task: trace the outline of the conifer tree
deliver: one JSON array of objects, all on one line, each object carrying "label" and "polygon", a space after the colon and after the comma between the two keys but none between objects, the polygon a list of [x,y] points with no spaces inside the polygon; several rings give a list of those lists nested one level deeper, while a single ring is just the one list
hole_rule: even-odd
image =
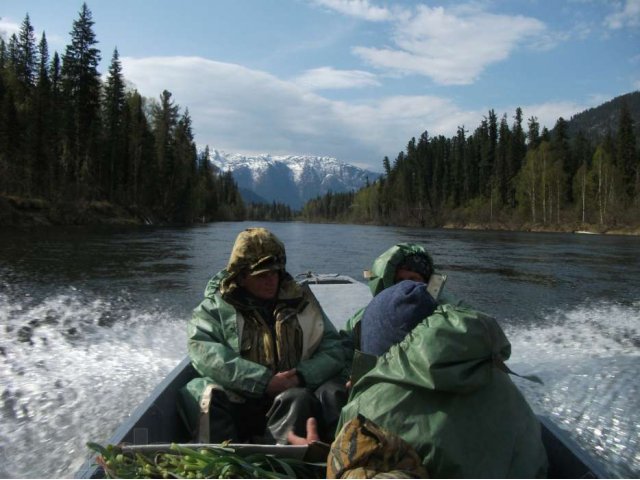
[{"label": "conifer tree", "polygon": [[87,191],[91,183],[91,175],[95,173],[95,160],[98,154],[99,115],[100,101],[100,75],[97,68],[101,58],[100,52],[95,46],[97,42],[93,28],[92,13],[84,2],[77,18],[72,24],[71,42],[66,48],[63,58],[62,69],[63,91],[65,99],[65,130],[64,146],[68,176],[75,192],[82,197],[88,197],[92,192]]},{"label": "conifer tree", "polygon": [[153,121],[152,128],[155,140],[155,150],[156,158],[157,178],[155,179],[158,197],[161,199],[161,204],[166,211],[169,206],[170,196],[172,191],[175,171],[174,144],[174,135],[178,120],[179,108],[172,100],[172,94],[165,89],[160,96],[160,103],[153,106],[152,111]]},{"label": "conifer tree", "polygon": [[515,192],[515,177],[520,170],[526,154],[526,138],[522,124],[523,120],[523,114],[522,110],[519,106],[516,110],[515,120],[511,132],[511,137],[507,162],[507,173],[508,191],[507,200],[509,207],[513,209],[516,205]]},{"label": "conifer tree", "polygon": [[125,122],[126,126],[128,151],[127,153],[128,163],[127,167],[129,183],[127,201],[135,206],[152,205],[158,200],[155,195],[157,176],[157,163],[155,157],[154,139],[145,114],[145,99],[136,91],[126,94]]},{"label": "conifer tree", "polygon": [[554,157],[562,163],[566,180],[564,201],[573,202],[572,182],[571,180],[575,174],[578,168],[571,153],[569,142],[568,124],[564,118],[560,117],[557,121],[553,131],[551,143]]},{"label": "conifer tree", "polygon": [[21,101],[28,94],[30,89],[34,86],[37,73],[37,50],[34,29],[30,21],[29,15],[27,14],[21,25],[17,41],[14,63],[15,75],[21,87],[20,96]]},{"label": "conifer tree", "polygon": [[494,180],[499,196],[500,205],[506,205],[508,200],[509,164],[509,160],[511,141],[511,132],[508,125],[506,114],[501,118],[498,137],[498,144],[496,154],[496,161],[494,167]]},{"label": "conifer tree", "polygon": [[63,155],[62,151],[64,143],[63,138],[64,132],[60,127],[63,123],[64,113],[61,70],[61,60],[59,54],[55,52],[49,66],[49,71],[48,76],[50,84],[50,117],[49,122],[51,129],[49,132],[50,143],[47,147],[51,156],[49,171],[50,175],[48,182],[52,191],[50,193],[50,198],[58,198],[64,187],[64,172],[62,162]]},{"label": "conifer tree", "polygon": [[539,144],[541,140],[540,133],[540,125],[537,118],[533,116],[528,119],[528,129],[526,138],[527,140],[527,145],[529,149],[535,149]]},{"label": "conifer tree", "polygon": [[628,105],[625,101],[622,105],[619,116],[616,151],[616,164],[624,176],[624,191],[631,200],[640,193],[636,189],[638,186],[638,177],[639,159],[636,147],[636,139],[634,133],[634,123],[630,113]]},{"label": "conifer tree", "polygon": [[32,178],[33,182],[31,195],[50,198],[52,193],[52,185],[50,179],[53,173],[53,167],[55,163],[55,150],[52,146],[52,133],[55,127],[51,118],[52,109],[51,84],[49,76],[49,59],[48,46],[45,33],[43,33],[38,48],[39,65],[37,71],[37,84],[32,95],[32,106],[27,127],[29,159],[33,172]]},{"label": "conifer tree", "polygon": [[122,74],[122,69],[117,48],[115,48],[112,57],[104,89],[103,114],[104,134],[101,165],[97,170],[97,176],[96,180],[101,186],[107,198],[111,200],[122,199],[126,188],[125,176],[127,172],[127,145],[125,131],[125,108],[126,104],[124,80]]},{"label": "conifer tree", "polygon": [[197,170],[198,156],[192,129],[192,121],[188,109],[186,109],[177,124],[175,136],[175,147],[176,167],[174,183],[175,187],[173,204],[175,221],[182,222],[191,222],[194,215],[193,194],[197,181],[196,174]]}]

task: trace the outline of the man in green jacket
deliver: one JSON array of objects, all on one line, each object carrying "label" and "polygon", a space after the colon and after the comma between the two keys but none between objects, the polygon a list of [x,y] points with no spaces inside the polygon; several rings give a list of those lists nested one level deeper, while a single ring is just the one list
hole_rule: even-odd
[{"label": "man in green jacket", "polygon": [[205,291],[205,298],[195,310],[188,325],[188,350],[193,366],[200,376],[190,381],[181,391],[182,409],[186,421],[197,441],[218,443],[224,441],[260,443],[285,443],[288,430],[304,433],[306,419],[312,416],[318,418],[323,439],[331,440],[340,411],[346,400],[346,391],[341,373],[345,365],[345,352],[340,337],[308,287],[299,285],[285,270],[286,258],[284,244],[274,235],[264,228],[250,228],[240,233],[236,239],[227,267],[210,280]]},{"label": "man in green jacket", "polygon": [[361,415],[383,429],[399,436],[416,450],[430,476],[437,478],[533,478],[546,476],[547,461],[538,421],[525,399],[509,377],[503,362],[510,357],[511,346],[496,320],[443,293],[436,300],[427,292],[425,284],[433,272],[433,263],[425,260],[432,272],[422,271],[423,279],[405,280],[397,273],[407,267],[418,271],[421,263],[410,259],[416,256],[431,260],[426,251],[418,244],[399,244],[386,251],[373,264],[369,282],[374,298],[348,325],[361,331],[358,336],[349,336],[356,348],[352,372],[352,387],[348,404],[343,408],[338,429]]},{"label": "man in green jacket", "polygon": [[[538,421],[525,399],[509,377],[504,362],[510,355],[511,346],[496,320],[443,292],[434,299],[428,292],[425,285],[434,272],[433,262],[424,248],[416,244],[406,243],[393,246],[375,260],[369,274],[369,286],[375,298],[351,318],[343,335],[353,352],[350,399],[341,413],[337,436],[328,459],[328,474],[338,478],[357,477],[362,473],[400,476],[418,474],[415,468],[407,469],[406,459],[395,465],[387,459],[404,456],[391,448],[397,436],[414,449],[431,478],[537,478],[546,476],[547,460]],[[293,435],[289,437],[291,443],[306,443],[313,438],[314,424],[309,422],[306,440]],[[377,436],[354,434],[372,430],[378,432]]]}]

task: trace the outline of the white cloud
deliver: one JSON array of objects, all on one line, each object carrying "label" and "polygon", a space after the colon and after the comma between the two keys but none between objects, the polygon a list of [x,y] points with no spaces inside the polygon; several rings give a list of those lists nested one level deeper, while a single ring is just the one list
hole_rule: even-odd
[{"label": "white cloud", "polygon": [[322,67],[313,69],[307,71],[293,80],[297,84],[302,87],[310,90],[339,89],[357,88],[369,86],[379,86],[380,84],[375,74],[368,72],[357,70],[337,70],[331,67]]},{"label": "white cloud", "polygon": [[18,34],[22,25],[0,18],[0,37],[4,38],[6,42],[13,34]]},{"label": "white cloud", "polygon": [[478,112],[461,111],[457,106],[447,99],[424,95],[413,96],[395,96],[364,104],[351,104],[341,103],[338,113],[344,122],[352,126],[358,137],[368,144],[375,145],[382,154],[381,158],[385,155],[391,158],[404,148],[411,137],[417,137],[427,129],[431,137],[442,134],[448,137],[453,135],[459,125],[477,123],[481,117]]},{"label": "white cloud", "polygon": [[[22,22],[16,23],[10,20],[0,17],[0,38],[3,38],[7,42],[13,34],[19,35],[19,33],[22,27]],[[54,35],[46,34],[46,38],[51,55],[55,49],[60,48],[66,47],[64,39],[58,35]],[[36,43],[39,43],[43,32],[35,31]]]},{"label": "white cloud", "polygon": [[529,39],[540,37],[545,33],[545,25],[538,20],[522,16],[512,16],[492,14],[468,8],[447,11],[442,7],[431,8],[420,4],[412,15],[399,15],[394,23],[394,31],[392,37],[394,46],[385,48],[356,47],[352,50],[372,66],[406,74],[412,73],[430,77],[437,83],[447,85],[455,84],[459,85],[470,84],[490,65],[503,60],[513,53],[515,49]]},{"label": "white cloud", "polygon": [[[394,96],[366,102],[333,101],[301,87],[294,82],[284,81],[270,74],[234,64],[218,62],[198,57],[163,57],[141,58],[122,57],[123,75],[146,97],[157,98],[164,89],[170,91],[183,112],[187,106],[193,119],[196,141],[202,149],[205,145],[228,152],[249,154],[268,153],[275,155],[298,154],[325,155],[380,171],[383,156],[393,158],[406,147],[408,140],[428,130],[430,136],[443,135],[449,138],[455,135],[458,125],[473,131],[488,110],[466,111],[448,99],[428,95]],[[587,106],[569,102],[555,102],[521,106],[526,118],[536,116],[541,124],[551,130],[560,116],[568,120],[574,114],[601,103],[594,97]],[[505,112],[513,116],[514,107]],[[494,108],[501,115],[500,108]]]},{"label": "white cloud", "polygon": [[[550,130],[554,128],[557,121],[561,116],[565,120],[570,120],[572,116],[583,111],[598,105],[603,102],[593,97],[592,104],[581,104],[567,101],[551,102],[547,102],[539,104],[525,105],[521,107],[525,116],[525,120],[535,116],[542,127],[546,127]],[[526,130],[526,120],[524,127]]]},{"label": "white cloud", "polygon": [[604,18],[604,23],[608,28],[616,30],[626,27],[630,27],[631,28],[640,26],[640,0],[628,0],[622,5],[617,7],[616,11]]},{"label": "white cloud", "polygon": [[388,20],[392,17],[392,13],[388,9],[371,5],[368,0],[313,0],[316,4],[321,5],[339,12],[343,14],[360,18],[370,21],[383,21]]},{"label": "white cloud", "polygon": [[302,88],[292,82],[283,81],[267,73],[250,69],[237,65],[213,61],[197,57],[157,57],[141,59],[122,57],[123,75],[135,85],[142,95],[156,99],[164,89],[172,92],[174,101],[183,109],[188,107],[193,120],[197,143],[230,152],[245,153],[300,154],[329,155],[347,163],[368,164],[370,168],[379,171],[383,156],[393,157],[404,147],[409,139],[428,129],[431,135],[453,135],[458,124],[475,124],[481,116],[475,113],[460,111],[457,106],[447,100],[430,96],[397,96],[376,101],[351,103],[332,101]]}]

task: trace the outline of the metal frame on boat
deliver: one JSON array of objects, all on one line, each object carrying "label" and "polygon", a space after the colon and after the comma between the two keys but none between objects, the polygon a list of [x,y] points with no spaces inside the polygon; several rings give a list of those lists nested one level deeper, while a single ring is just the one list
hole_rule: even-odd
[{"label": "metal frame on boat", "polygon": [[[187,357],[180,362],[155,388],[151,393],[116,430],[108,441],[109,444],[127,444],[144,448],[149,445],[166,445],[172,442],[185,443],[189,441],[188,435],[178,412],[177,406],[178,390],[197,374]],[[589,454],[570,438],[569,434],[558,426],[549,417],[539,416],[542,428],[542,439],[548,453],[550,478],[609,478],[610,476],[600,462]],[[328,316],[335,324],[337,328],[342,328],[346,319],[366,304],[371,297],[369,290],[364,284],[344,275],[319,275],[307,274],[299,281],[309,284]],[[76,478],[102,478],[105,472],[89,458],[76,474]],[[262,450],[302,458],[307,447],[281,446],[257,446]],[[241,448],[256,448],[256,446],[244,446]]]}]

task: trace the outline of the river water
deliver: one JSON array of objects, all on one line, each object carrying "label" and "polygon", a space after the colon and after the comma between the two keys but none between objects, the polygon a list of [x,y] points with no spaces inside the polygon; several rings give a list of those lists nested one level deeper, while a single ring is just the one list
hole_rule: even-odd
[{"label": "river water", "polygon": [[[0,477],[70,477],[86,458],[86,441],[105,442],[116,427],[186,353],[185,322],[199,301],[208,278],[225,265],[236,234],[254,223],[219,223],[190,228],[59,228],[0,231]],[[563,234],[486,232],[292,223],[261,223],[286,242],[289,272],[343,273],[359,279],[375,257],[395,243],[409,241],[424,244],[432,254],[439,270],[448,274],[447,290],[498,318],[514,346],[509,366],[520,374],[536,374],[544,379],[544,386],[516,379],[534,409],[551,417],[603,463],[613,477],[640,477],[640,237]]]}]

